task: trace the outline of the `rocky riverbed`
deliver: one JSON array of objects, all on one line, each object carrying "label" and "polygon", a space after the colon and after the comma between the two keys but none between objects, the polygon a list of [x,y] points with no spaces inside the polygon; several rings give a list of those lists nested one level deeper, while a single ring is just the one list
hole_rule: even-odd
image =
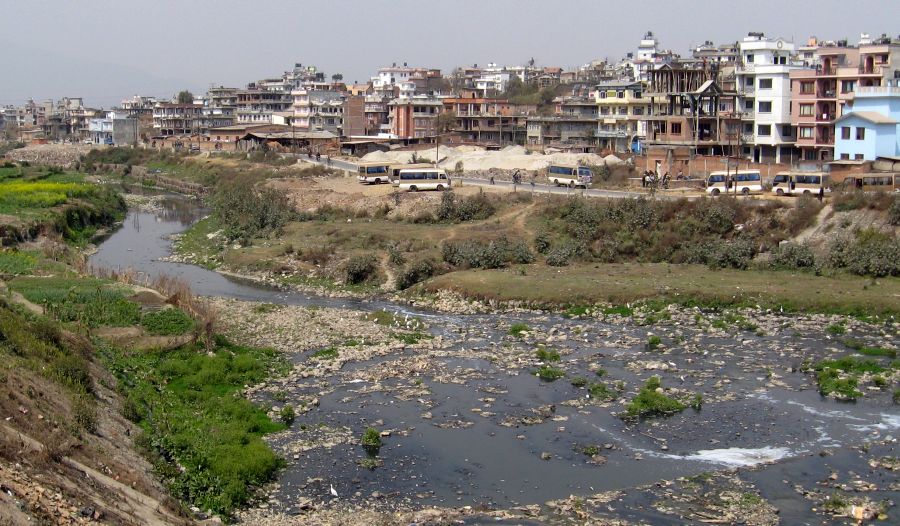
[{"label": "rocky riverbed", "polygon": [[[705,312],[698,309],[640,309],[628,315],[590,312],[571,318],[523,312],[500,315],[428,315],[266,304],[215,299],[216,308],[236,339],[281,350],[294,365],[287,375],[247,390],[247,395],[277,416],[289,404],[298,416],[290,429],[270,438],[272,444],[289,462],[279,484],[268,489],[266,502],[243,517],[250,524],[475,523],[580,523],[627,524],[701,522],[776,524],[783,505],[805,520],[859,514],[872,518],[888,514],[897,495],[895,451],[900,419],[889,388],[867,373],[858,378],[861,397],[854,404],[819,395],[813,364],[848,354],[847,337],[887,349],[896,349],[896,326],[827,316],[793,316],[755,311]],[[666,417],[635,420],[620,418],[649,378],[659,377],[661,394],[694,406]],[[369,427],[379,432],[382,446],[375,451],[362,445],[361,437]],[[776,480],[789,465],[804,465],[824,476],[794,475]],[[900,374],[884,359],[886,385],[897,386]],[[550,367],[563,375],[552,382],[535,376]],[[841,337],[826,333],[823,328],[841,325]]]}]

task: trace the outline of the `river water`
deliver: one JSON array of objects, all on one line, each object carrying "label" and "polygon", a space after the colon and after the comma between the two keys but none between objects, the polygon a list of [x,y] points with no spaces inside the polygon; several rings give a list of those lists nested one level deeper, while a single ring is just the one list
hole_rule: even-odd
[{"label": "river water", "polygon": [[[314,426],[360,430],[378,420],[382,427],[407,431],[386,441],[379,454],[385,465],[375,470],[361,469],[356,462],[362,455],[358,445],[346,444],[306,451],[300,461],[289,458],[273,503],[287,513],[297,513],[293,506],[302,497],[327,501],[330,486],[344,498],[364,503],[379,495],[378,505],[512,507],[576,495],[628,488],[708,471],[737,469],[742,480],[755,484],[762,496],[778,507],[783,524],[821,524],[824,517],[812,511],[814,504],[793,486],[812,488],[836,472],[840,481],[863,477],[880,489],[871,498],[900,500],[896,479],[888,472],[867,467],[872,456],[898,456],[892,436],[900,436],[900,413],[887,394],[874,393],[851,405],[819,396],[810,374],[797,371],[802,361],[847,353],[819,328],[786,320],[767,321],[765,334],[739,330],[712,334],[677,317],[661,326],[533,314],[497,315],[437,315],[386,302],[338,299],[272,289],[190,265],[164,261],[171,248],[170,236],[182,231],[205,213],[196,203],[173,196],[158,212],[131,210],[121,228],[104,240],[89,261],[96,266],[134,270],[151,275],[163,273],[188,280],[196,294],[279,304],[370,310],[383,308],[424,315],[430,330],[451,342],[435,359],[435,372],[460,378],[460,384],[425,378],[429,394],[408,400],[396,395],[411,386],[407,378],[390,379],[376,389],[360,390],[354,371],[407,358],[402,354],[349,365],[328,381],[318,409],[299,416],[291,432],[280,434],[272,445],[287,456],[292,441],[304,440]],[[510,342],[506,330],[511,322],[524,322],[541,335],[553,334],[553,346],[564,355],[560,366],[571,377],[597,378],[593,371],[601,363],[609,386],[623,381],[630,396],[651,374],[661,375],[664,384],[704,393],[704,408],[634,425],[622,421],[610,407],[578,402],[586,395],[565,380],[542,383],[525,369],[489,357],[502,347],[533,347],[545,341],[539,337]],[[636,498],[620,516],[662,524],[672,519],[653,510],[649,499]],[[290,396],[305,396],[323,390],[319,380],[289,385]],[[644,346],[649,334],[661,334],[669,350],[663,355]],[[592,462],[581,450],[588,445],[599,445],[602,462]],[[862,337],[881,339],[877,328],[859,328]]]}]

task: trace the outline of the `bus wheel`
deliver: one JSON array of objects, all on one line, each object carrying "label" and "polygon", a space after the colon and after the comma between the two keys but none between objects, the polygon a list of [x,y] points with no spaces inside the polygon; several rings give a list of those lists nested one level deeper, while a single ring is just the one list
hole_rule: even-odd
[{"label": "bus wheel", "polygon": [[378,178],[375,179],[375,184],[378,185],[376,184],[381,184],[382,181]]},{"label": "bus wheel", "polygon": [[718,188],[714,188],[712,191],[712,195],[714,196],[718,196],[720,194],[720,190]]},{"label": "bus wheel", "polygon": [[783,189],[779,188],[776,190],[776,194],[779,196],[783,196],[784,194],[784,193]]},{"label": "bus wheel", "polygon": [[812,193],[808,190],[804,190],[803,194],[805,195],[809,195]]},{"label": "bus wheel", "polygon": [[573,182],[569,182],[568,186],[569,188],[573,188],[575,187],[575,183]]},{"label": "bus wheel", "polygon": [[445,190],[444,186],[439,184],[436,188],[439,191],[443,191]]},{"label": "bus wheel", "polygon": [[409,187],[410,191],[415,192],[417,192],[417,186],[413,185]]},{"label": "bus wheel", "polygon": [[744,187],[741,191],[744,196],[749,195],[750,191],[749,188]]}]

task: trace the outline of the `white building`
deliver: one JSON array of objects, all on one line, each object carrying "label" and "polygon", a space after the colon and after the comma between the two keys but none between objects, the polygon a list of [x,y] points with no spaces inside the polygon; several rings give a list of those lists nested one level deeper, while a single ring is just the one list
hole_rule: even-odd
[{"label": "white building", "polygon": [[796,131],[791,124],[791,84],[789,76],[791,70],[802,67],[795,62],[793,43],[782,39],[770,39],[759,33],[751,33],[739,43],[739,61],[736,68],[737,104],[742,117],[742,155],[756,162],[789,163],[799,158],[795,149]]}]

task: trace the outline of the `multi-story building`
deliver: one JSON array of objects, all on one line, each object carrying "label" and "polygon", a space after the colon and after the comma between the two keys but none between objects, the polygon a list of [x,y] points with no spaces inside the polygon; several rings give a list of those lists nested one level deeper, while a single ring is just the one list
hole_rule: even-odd
[{"label": "multi-story building", "polygon": [[741,155],[756,162],[789,163],[799,158],[795,150],[796,134],[791,121],[791,91],[790,72],[801,67],[793,62],[794,44],[785,40],[767,38],[761,33],[751,33],[739,43],[740,60],[736,68],[737,105],[741,116]]},{"label": "multi-story building", "polygon": [[340,92],[301,89],[293,91],[293,126],[300,131],[328,131],[339,135],[343,126],[344,96]]},{"label": "multi-story building", "polygon": [[423,89],[428,92],[428,84],[442,80],[440,69],[410,67],[405,63],[399,67],[395,62],[392,66],[379,69],[376,75],[371,78],[373,89],[378,92],[390,91],[396,88],[399,96],[410,97],[418,93]]},{"label": "multi-story building", "polygon": [[153,126],[157,135],[162,136],[191,135],[200,133],[202,129],[202,115],[203,105],[191,103],[186,104],[178,103],[157,103],[153,110]]},{"label": "multi-story building", "polygon": [[265,81],[260,81],[264,84],[250,83],[246,89],[236,90],[235,117],[236,124],[270,124],[274,113],[283,112],[289,110],[292,104],[293,100],[290,92],[284,89],[285,83],[277,82],[273,84]]},{"label": "multi-story building", "polygon": [[632,60],[628,61],[632,70],[631,75],[634,80],[644,82],[649,81],[650,72],[658,68],[664,64],[670,64],[679,56],[670,50],[664,50],[659,48],[659,43],[653,33],[648,31],[640,41],[636,55],[632,56]]},{"label": "multi-story building", "polygon": [[736,144],[739,126],[739,120],[734,108],[736,93],[724,90],[718,82],[719,74],[717,65],[713,64],[703,68],[678,68],[665,64],[649,73],[650,81],[643,96],[651,98],[650,113],[647,117],[646,144],[650,147],[668,148],[687,147],[702,155],[721,155]]},{"label": "multi-story building", "polygon": [[526,144],[526,125],[528,115],[536,113],[536,105],[522,105],[511,103],[507,99],[491,98],[465,98],[443,98],[444,111],[454,113],[457,118],[457,124],[453,131],[463,142],[485,146],[502,146],[512,144]]},{"label": "multi-story building", "polygon": [[130,116],[142,116],[140,115],[152,116],[154,105],[158,102],[156,97],[135,95],[131,98],[122,100],[119,106],[119,108]]},{"label": "multi-story building", "polygon": [[441,100],[433,97],[425,96],[415,96],[413,97],[400,97],[388,102],[390,112],[389,119],[391,134],[400,139],[408,140],[413,139],[423,140],[436,137],[435,120],[444,108]]},{"label": "multi-story building", "polygon": [[835,137],[835,160],[862,160],[873,161],[880,157],[893,157],[900,156],[900,86],[875,86],[861,87],[856,89],[849,111],[835,121],[836,132]]},{"label": "multi-story building", "polygon": [[127,145],[136,144],[139,132],[139,121],[138,116],[132,115],[124,110],[106,112],[104,117],[89,119],[88,126],[89,140],[96,144],[121,145]]},{"label": "multi-story building", "polygon": [[639,151],[639,144],[646,136],[647,123],[644,119],[650,114],[651,99],[644,95],[645,91],[642,83],[629,81],[610,81],[597,84],[594,94],[598,117],[596,136],[600,148],[622,152],[631,151]]},{"label": "multi-story building", "polygon": [[372,94],[365,97],[364,110],[366,124],[365,125],[365,135],[376,135],[390,132],[388,103],[391,99],[383,95],[377,94]]},{"label": "multi-story building", "polygon": [[854,97],[855,90],[859,87],[892,86],[900,82],[900,41],[883,37],[873,41],[867,38],[857,47],[848,46],[845,40],[832,45],[822,45],[815,49],[815,69],[791,70],[792,98],[791,122],[797,129],[797,145],[804,161],[829,161],[834,159],[835,133],[835,120],[841,116]]}]

